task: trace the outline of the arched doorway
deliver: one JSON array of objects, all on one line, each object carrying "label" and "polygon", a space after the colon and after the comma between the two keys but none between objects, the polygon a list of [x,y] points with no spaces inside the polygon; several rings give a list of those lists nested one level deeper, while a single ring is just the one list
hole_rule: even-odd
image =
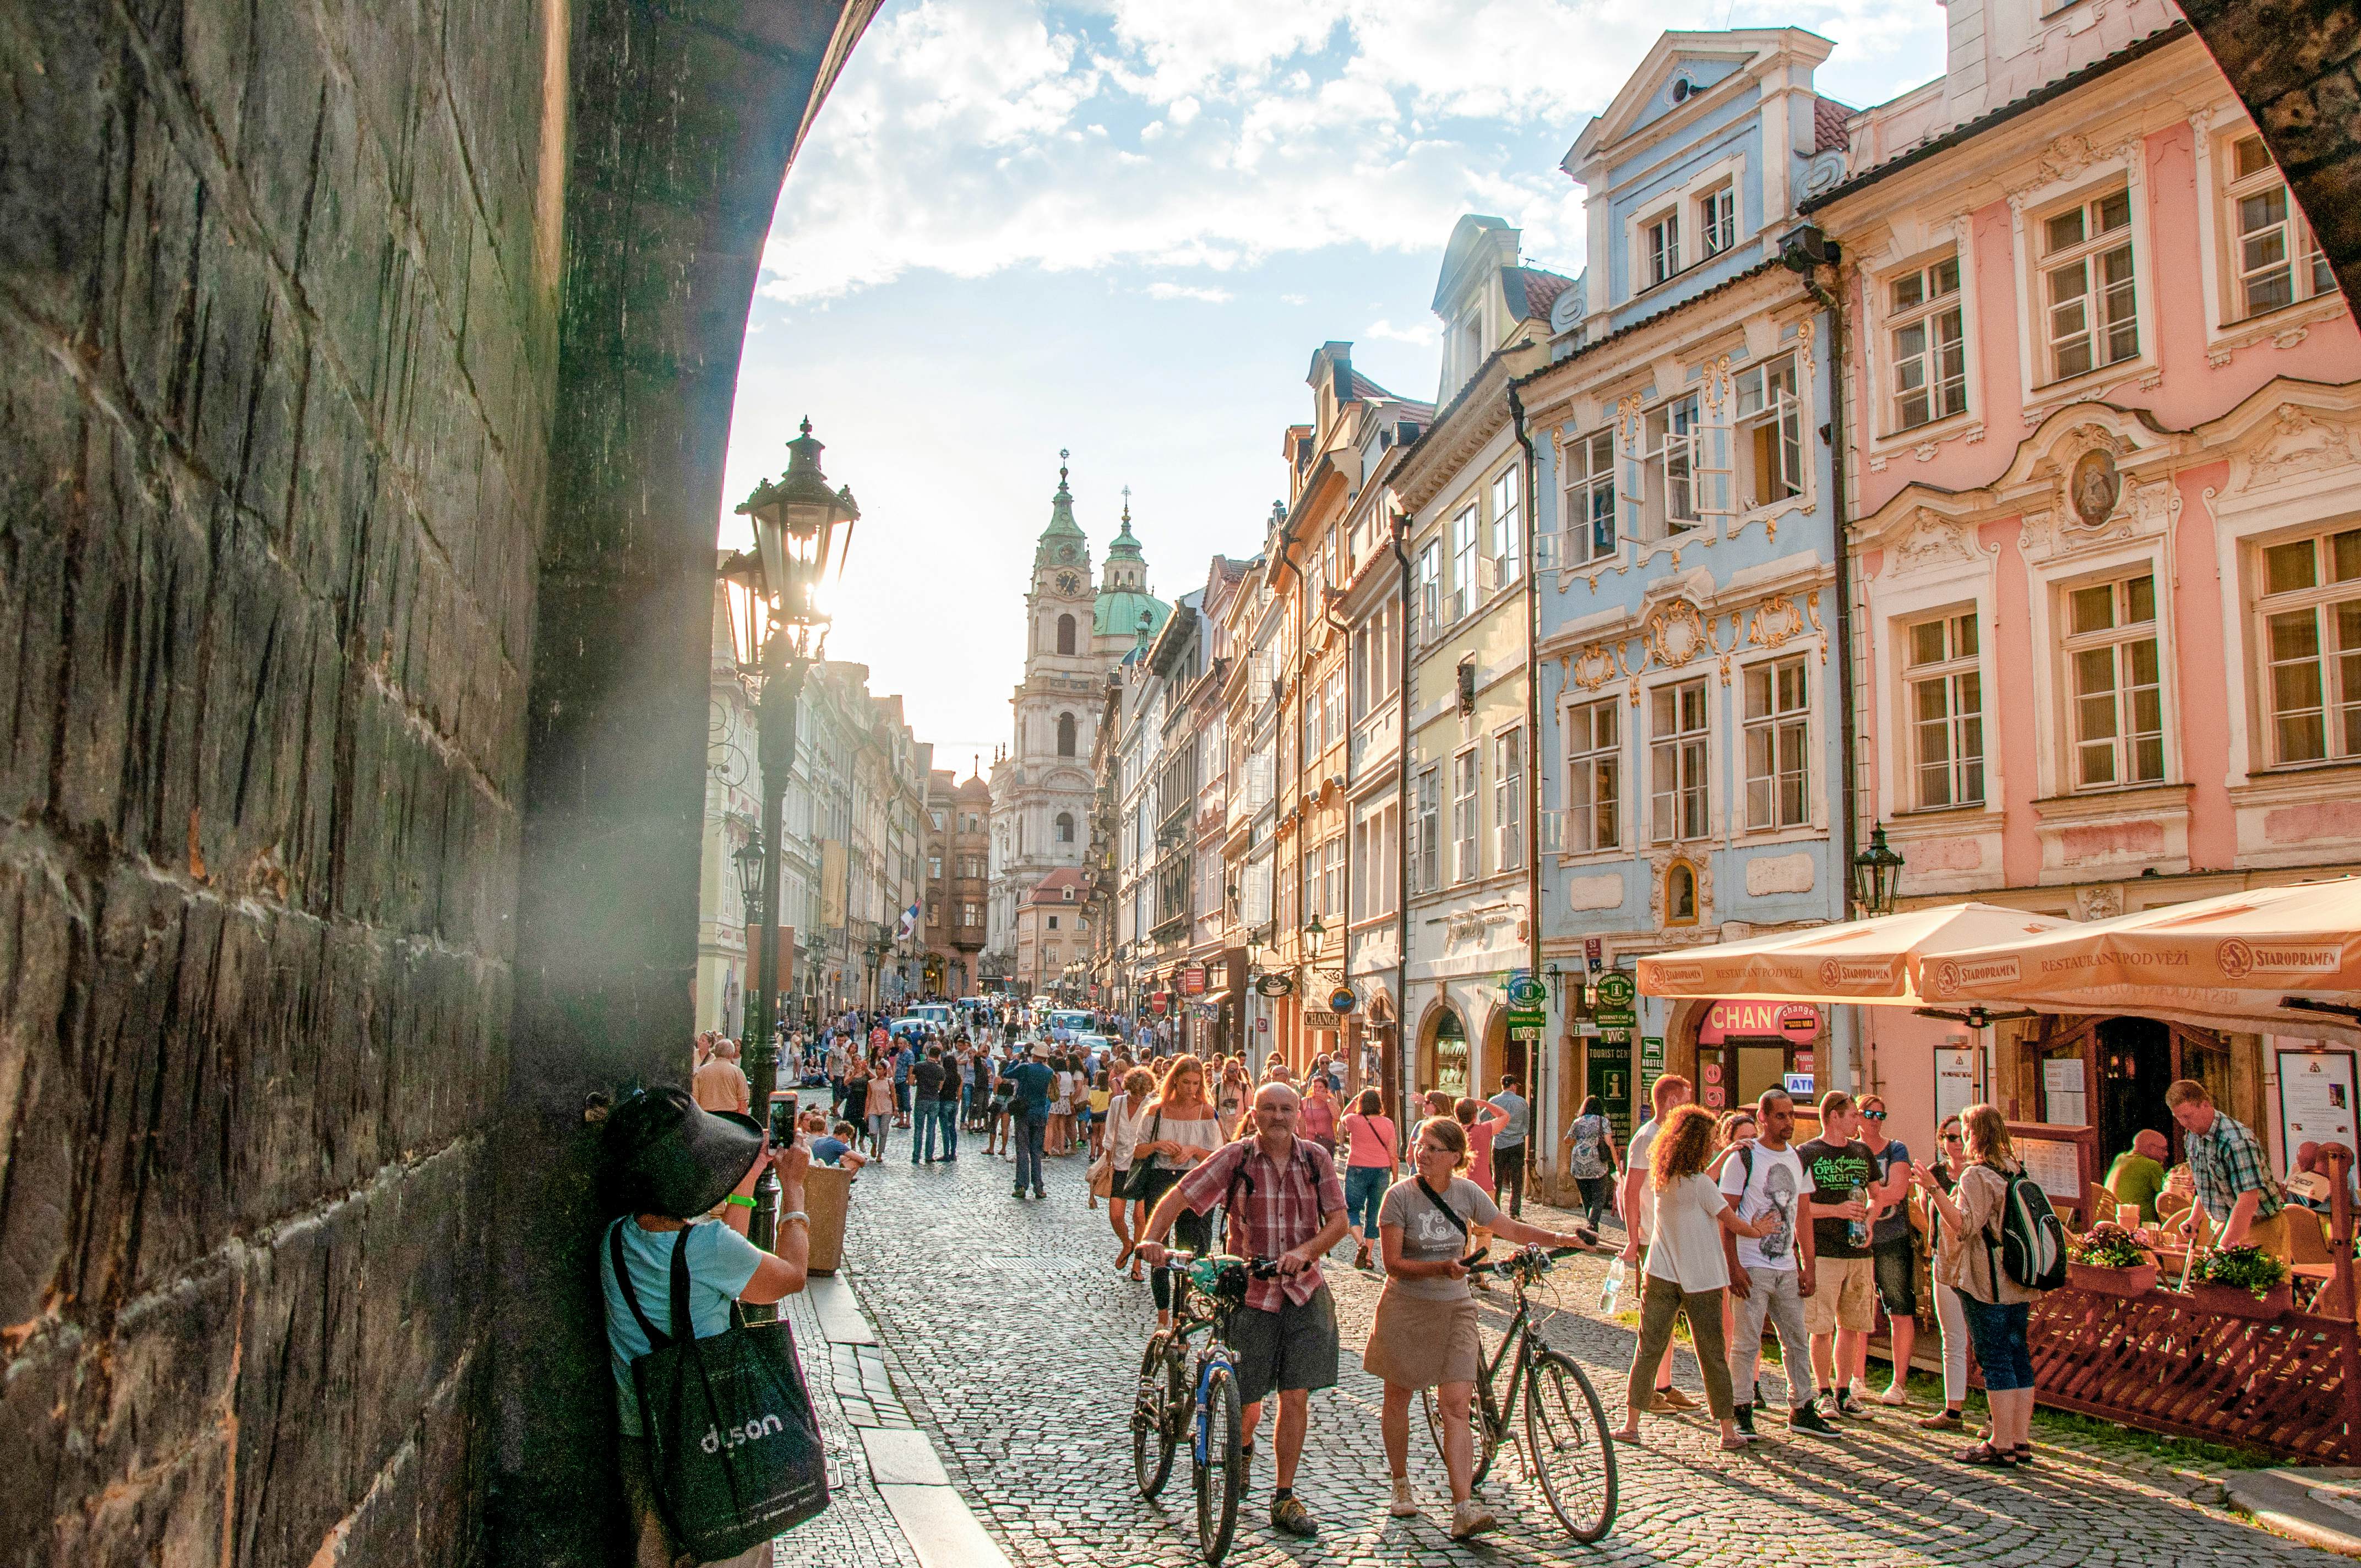
[{"label": "arched doorway", "polygon": [[2145,1129],[2164,1133],[2176,1160],[2181,1157],[2181,1133],[2165,1106],[2165,1091],[2173,1080],[2186,1077],[2205,1084],[2215,1103],[2238,1119],[2253,1122],[2256,1107],[2242,1104],[2235,1093],[2231,1046],[2222,1036],[2203,1028],[2133,1016],[2055,1016],[2043,1019],[2040,1032],[2026,1039],[2019,1058],[2016,1100],[2020,1111],[2045,1124],[2097,1128],[2102,1159],[2130,1147],[2135,1135]]},{"label": "arched doorway", "polygon": [[1424,1032],[1420,1056],[1420,1091],[1441,1089],[1457,1098],[1469,1093],[1469,1044],[1465,1025],[1457,1011],[1449,1004],[1438,1003],[1430,1013],[1431,1026]]}]

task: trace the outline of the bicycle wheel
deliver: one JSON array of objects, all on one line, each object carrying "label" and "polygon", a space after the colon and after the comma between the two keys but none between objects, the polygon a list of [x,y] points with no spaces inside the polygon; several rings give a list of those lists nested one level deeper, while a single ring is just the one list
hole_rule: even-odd
[{"label": "bicycle wheel", "polygon": [[[1479,1382],[1471,1399],[1469,1417],[1473,1464],[1470,1486],[1481,1484],[1488,1473],[1502,1434],[1487,1412],[1483,1384]],[[1421,1389],[1421,1399],[1430,1434],[1439,1456],[1447,1466],[1447,1453],[1444,1448],[1441,1409],[1433,1388]]]},{"label": "bicycle wheel", "polygon": [[1165,1485],[1172,1465],[1179,1425],[1179,1409],[1185,1401],[1182,1369],[1170,1352],[1168,1335],[1160,1332],[1152,1336],[1143,1355],[1131,1421],[1135,1473],[1143,1497],[1155,1498]]},{"label": "bicycle wheel", "polygon": [[1207,1564],[1218,1565],[1225,1555],[1234,1536],[1239,1501],[1246,1486],[1240,1426],[1240,1404],[1233,1373],[1226,1365],[1215,1364],[1205,1373],[1204,1407],[1195,1450],[1195,1494],[1201,1551]]},{"label": "bicycle wheel", "polygon": [[1561,1525],[1580,1542],[1596,1542],[1611,1528],[1617,1507],[1617,1476],[1614,1445],[1607,1434],[1604,1413],[1590,1382],[1573,1360],[1556,1351],[1538,1350],[1528,1370],[1524,1397],[1524,1431],[1536,1480]]}]

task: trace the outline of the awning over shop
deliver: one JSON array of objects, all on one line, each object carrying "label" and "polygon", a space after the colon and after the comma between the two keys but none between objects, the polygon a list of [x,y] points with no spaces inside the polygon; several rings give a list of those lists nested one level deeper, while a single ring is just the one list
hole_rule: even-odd
[{"label": "awning over shop", "polygon": [[2017,1004],[2046,1012],[2133,1014],[2231,1031],[2361,1040],[2361,881],[2347,879],[2262,888],[2152,909],[1930,956],[1919,964],[1919,988],[1932,1006]]},{"label": "awning over shop", "polygon": [[1637,981],[1640,991],[1652,996],[1832,1003],[1847,1002],[1916,1006],[1925,1004],[1916,985],[1917,965],[1926,959],[1967,948],[2019,942],[2072,923],[2048,916],[1971,902],[1814,927],[1760,938],[1687,948],[1638,959]]}]

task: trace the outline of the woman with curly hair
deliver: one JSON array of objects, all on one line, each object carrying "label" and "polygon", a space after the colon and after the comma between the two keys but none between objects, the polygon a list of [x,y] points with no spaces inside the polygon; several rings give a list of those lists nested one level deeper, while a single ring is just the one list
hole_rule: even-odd
[{"label": "woman with curly hair", "polygon": [[1741,1221],[1706,1170],[1714,1152],[1716,1128],[1713,1114],[1698,1106],[1686,1105],[1673,1110],[1650,1150],[1650,1180],[1655,1219],[1645,1260],[1640,1342],[1627,1386],[1627,1422],[1612,1435],[1626,1442],[1639,1439],[1641,1414],[1649,1408],[1655,1371],[1672,1341],[1676,1316],[1686,1313],[1712,1415],[1720,1424],[1723,1449],[1737,1450],[1752,1440],[1736,1426],[1723,1330],[1722,1299],[1730,1280],[1720,1231],[1755,1239],[1768,1233],[1773,1221]]}]

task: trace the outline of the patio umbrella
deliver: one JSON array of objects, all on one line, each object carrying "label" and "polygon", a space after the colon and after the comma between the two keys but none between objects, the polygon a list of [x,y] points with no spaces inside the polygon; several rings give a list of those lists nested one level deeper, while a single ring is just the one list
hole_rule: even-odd
[{"label": "patio umbrella", "polygon": [[2350,878],[2262,888],[2146,910],[2103,921],[2069,925],[2025,938],[1921,957],[1916,978],[1920,993],[1938,1005],[1989,1004],[1994,999],[2047,1012],[2132,1014],[2235,1031],[2361,1039],[2361,883]]},{"label": "patio umbrella", "polygon": [[1817,927],[1765,938],[1681,949],[1638,959],[1637,987],[1653,996],[1925,1005],[1916,986],[1917,964],[1929,956],[2026,940],[2070,923],[2048,916],[1970,902]]}]

